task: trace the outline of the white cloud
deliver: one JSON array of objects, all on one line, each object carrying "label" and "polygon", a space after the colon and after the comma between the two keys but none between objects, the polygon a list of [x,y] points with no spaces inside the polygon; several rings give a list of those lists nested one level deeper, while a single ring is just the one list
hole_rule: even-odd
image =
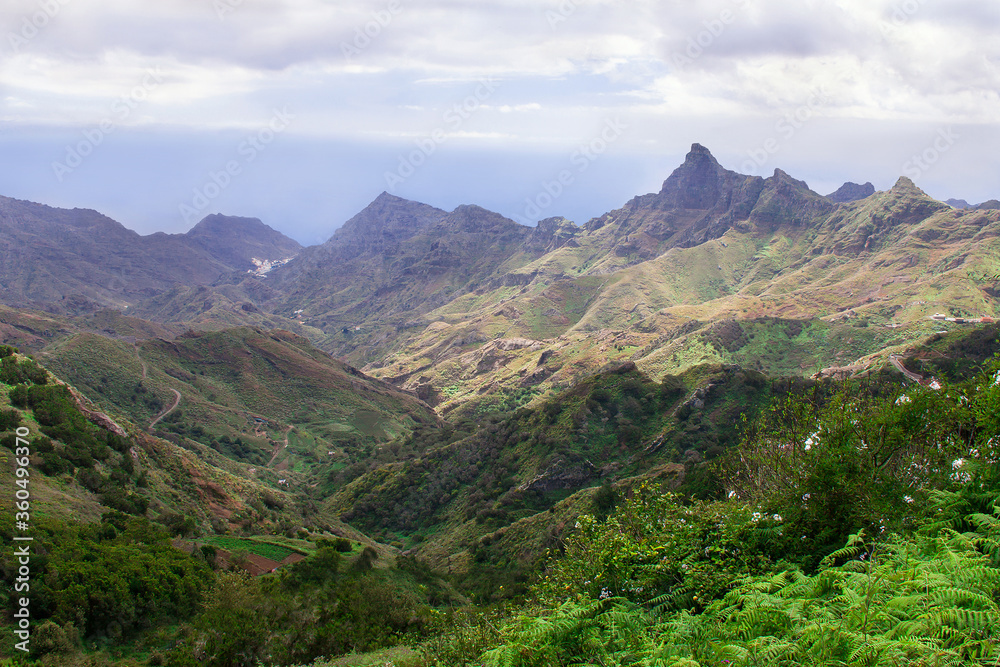
[{"label": "white cloud", "polygon": [[[65,6],[18,53],[0,62],[0,84],[40,114],[19,119],[31,123],[40,117],[86,125],[96,112],[133,87],[147,69],[160,68],[167,80],[146,105],[146,115],[163,124],[241,125],[249,103],[253,117],[270,102],[302,103],[302,112],[359,121],[362,127],[341,125],[346,133],[365,129],[350,108],[359,88],[372,120],[399,107],[447,105],[456,85],[489,75],[525,85],[509,85],[497,106],[508,111],[577,106],[612,107],[630,97],[669,114],[772,114],[794,106],[820,84],[832,93],[831,113],[853,118],[915,118],[930,121],[996,122],[1000,115],[997,93],[1000,46],[992,36],[998,13],[971,2],[957,2],[945,13],[923,0],[754,1],[738,0],[538,3],[525,0],[470,0],[398,1],[245,0],[220,19],[209,0],[166,0],[140,4],[130,0],[63,0]],[[10,32],[39,7],[33,0],[9,0],[3,20]],[[559,98],[539,102],[534,89],[546,81],[559,90]],[[345,43],[358,52],[345,57]],[[413,93],[418,83],[430,92]],[[398,96],[421,98],[399,103]]]},{"label": "white cloud", "polygon": [[[731,0],[244,0],[220,18],[211,0],[60,0],[64,7],[12,53],[9,40],[38,9],[37,0],[6,0],[0,10],[0,115],[11,128],[43,124],[75,128],[93,125],[155,70],[163,79],[123,123],[190,131],[254,128],[270,116],[274,108],[289,108],[297,117],[288,135],[387,143],[414,141],[443,126],[444,113],[471,94],[483,77],[492,77],[500,86],[450,138],[470,144],[515,146],[569,153],[582,141],[590,140],[608,118],[624,117],[633,127],[614,148],[645,153],[683,152],[692,141],[702,141],[719,154],[731,153],[735,168],[780,119],[823,91],[822,116],[837,123],[828,140],[841,145],[852,136],[865,137],[866,147],[891,123],[911,131],[877,143],[893,174],[933,125],[956,123],[988,128],[1000,122],[1000,8],[1000,4],[963,0]],[[822,141],[809,133],[833,124],[815,123],[784,146],[774,160],[821,149]]]}]

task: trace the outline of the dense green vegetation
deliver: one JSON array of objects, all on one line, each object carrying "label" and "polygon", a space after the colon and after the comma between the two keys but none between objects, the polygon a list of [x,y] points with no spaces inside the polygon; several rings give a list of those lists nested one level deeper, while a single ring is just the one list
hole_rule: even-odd
[{"label": "dense green vegetation", "polygon": [[49,476],[70,475],[83,487],[99,496],[104,506],[131,514],[143,515],[147,508],[149,500],[135,491],[144,482],[128,451],[132,444],[128,439],[91,423],[79,410],[69,388],[61,384],[49,384],[47,371],[30,358],[18,356],[11,351],[3,360],[4,367],[0,377],[0,382],[9,387],[7,394],[11,408],[0,413],[0,430],[9,432],[2,436],[4,446],[12,450],[14,434],[10,432],[22,419],[22,410],[36,423],[41,436],[33,439],[32,450],[38,470]]},{"label": "dense green vegetation", "polygon": [[[720,477],[732,483],[727,500],[691,503],[649,487],[639,489],[605,520],[581,515],[575,533],[552,555],[530,603],[503,627],[450,664],[538,665],[567,664],[642,665],[860,664],[968,664],[1000,658],[1000,363],[988,372],[938,391],[914,386],[904,392],[883,387],[851,388],[822,403],[807,395],[778,403],[747,430],[741,443],[720,466]],[[468,643],[469,629],[454,633],[451,647]]]},{"label": "dense green vegetation", "polygon": [[461,602],[444,582],[411,559],[400,558],[393,567],[382,567],[377,553],[371,547],[350,558],[345,557],[333,541],[326,541],[308,558],[282,570],[277,576],[253,579],[232,572],[219,575],[200,612],[181,631],[177,646],[164,654],[167,665],[256,665],[260,659],[269,664],[292,664],[310,662],[317,656],[373,650],[425,636],[434,616],[430,606]]},{"label": "dense green vegetation", "polygon": [[[65,386],[40,381],[6,386],[12,407],[0,412],[4,430],[27,422],[38,428],[33,462],[41,473],[93,492],[106,509],[99,522],[71,522],[42,516],[35,524],[32,600],[32,658],[50,666],[106,659],[126,664],[206,665],[307,664],[323,656],[358,655],[399,665],[535,665],[968,664],[1000,658],[1000,360],[972,375],[966,369],[939,390],[876,379],[840,384],[779,380],[729,367],[707,368],[654,383],[628,365],[610,368],[534,409],[416,431],[385,446],[367,471],[344,470],[327,482],[354,496],[351,522],[387,539],[405,539],[418,546],[449,530],[461,536],[450,544],[468,550],[467,566],[448,573],[410,555],[342,538],[276,541],[203,534],[203,527],[180,514],[161,511],[150,520],[136,469],[126,470],[130,443],[86,421]],[[218,551],[280,559],[295,548],[308,557],[262,578],[219,570]],[[0,562],[7,605],[18,566],[9,551]],[[676,467],[675,477],[643,475],[657,460]],[[518,536],[521,525],[546,528],[530,545]],[[170,535],[191,535],[196,548],[172,546]],[[523,556],[542,545],[550,548],[540,561]],[[616,460],[613,476],[591,464]],[[1,528],[9,540],[14,528],[8,518]],[[34,361],[15,357],[28,373]],[[571,521],[560,533],[549,525]]]},{"label": "dense green vegetation", "polygon": [[[432,529],[450,515],[460,520],[473,520],[488,527],[497,527],[546,508],[577,489],[593,485],[606,474],[597,464],[616,462],[615,476],[624,477],[663,462],[715,458],[739,438],[738,415],[756,412],[773,392],[782,393],[789,388],[769,382],[763,375],[730,367],[707,369],[681,377],[668,376],[658,384],[627,364],[591,377],[533,409],[520,409],[509,415],[496,414],[479,421],[466,420],[445,428],[416,428],[412,435],[387,447],[385,453],[367,462],[371,472],[358,478],[334,498],[348,522],[371,531],[405,536]],[[358,474],[360,466],[330,473],[336,488]],[[685,403],[690,385],[709,384]]]},{"label": "dense green vegetation", "polygon": [[[32,618],[40,624],[49,622],[72,643],[78,639],[111,643],[119,643],[165,621],[189,617],[198,607],[202,592],[212,579],[211,572],[205,563],[189,556],[171,546],[167,531],[143,519],[113,511],[106,513],[99,524],[69,524],[61,521],[41,520],[33,528],[35,556],[31,565],[43,575],[31,580]],[[8,551],[3,555],[4,601],[11,595],[18,568],[16,560]],[[12,534],[12,524],[4,525],[4,539],[10,541]],[[46,647],[41,643],[36,650],[40,652]]]}]

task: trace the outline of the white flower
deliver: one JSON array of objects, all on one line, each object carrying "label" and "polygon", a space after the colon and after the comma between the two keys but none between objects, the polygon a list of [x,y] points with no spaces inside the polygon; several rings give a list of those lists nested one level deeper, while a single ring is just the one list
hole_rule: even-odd
[{"label": "white flower", "polygon": [[802,500],[804,501],[808,501],[811,497],[811,493],[807,493],[802,496]]},{"label": "white flower", "polygon": [[952,467],[955,471],[956,470],[960,468],[964,465],[965,461],[963,458],[959,458],[952,462]]},{"label": "white flower", "polygon": [[907,495],[906,494],[903,498],[903,499],[906,503],[911,504],[915,501],[914,500],[911,496]]},{"label": "white flower", "polygon": [[904,394],[904,395],[899,396],[895,402],[896,405],[901,405],[913,402],[909,396]]},{"label": "white flower", "polygon": [[774,514],[773,517],[774,520],[779,522],[782,521],[782,518],[780,514]]},{"label": "white flower", "polygon": [[737,495],[735,491],[734,490],[730,490],[728,494],[727,498],[732,498],[736,496]]}]

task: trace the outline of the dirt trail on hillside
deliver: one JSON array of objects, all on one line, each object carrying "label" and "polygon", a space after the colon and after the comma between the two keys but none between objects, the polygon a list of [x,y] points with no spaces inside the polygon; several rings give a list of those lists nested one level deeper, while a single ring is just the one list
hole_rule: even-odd
[{"label": "dirt trail on hillside", "polygon": [[284,442],[276,442],[273,451],[271,459],[268,461],[267,466],[270,467],[283,448],[287,448],[289,445],[289,434],[293,427],[294,426],[290,426],[286,429]]},{"label": "dirt trail on hillside", "polygon": [[178,407],[181,399],[181,395],[179,391],[171,388],[170,390],[175,394],[175,399],[172,405],[164,411],[159,414],[150,424],[148,428],[151,430],[157,423],[171,412]]},{"label": "dirt trail on hillside", "polygon": [[137,358],[140,362],[142,368],[142,372],[141,377],[143,380],[147,379],[147,366],[145,362],[139,353],[139,349],[137,345],[134,347]]}]

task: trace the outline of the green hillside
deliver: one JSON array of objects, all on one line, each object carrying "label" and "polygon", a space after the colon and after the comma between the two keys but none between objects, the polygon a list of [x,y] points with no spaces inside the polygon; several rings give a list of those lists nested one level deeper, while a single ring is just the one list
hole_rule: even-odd
[{"label": "green hillside", "polygon": [[365,456],[376,446],[423,423],[436,423],[435,414],[414,397],[363,375],[310,345],[306,340],[283,330],[264,332],[246,327],[216,332],[184,334],[171,341],[155,338],[132,345],[123,340],[91,334],[80,334],[47,348],[44,357],[48,365],[107,408],[182,445],[191,441],[208,447],[241,464],[242,475],[251,467],[300,474],[295,480],[303,484],[313,466],[332,463],[344,467]]}]

